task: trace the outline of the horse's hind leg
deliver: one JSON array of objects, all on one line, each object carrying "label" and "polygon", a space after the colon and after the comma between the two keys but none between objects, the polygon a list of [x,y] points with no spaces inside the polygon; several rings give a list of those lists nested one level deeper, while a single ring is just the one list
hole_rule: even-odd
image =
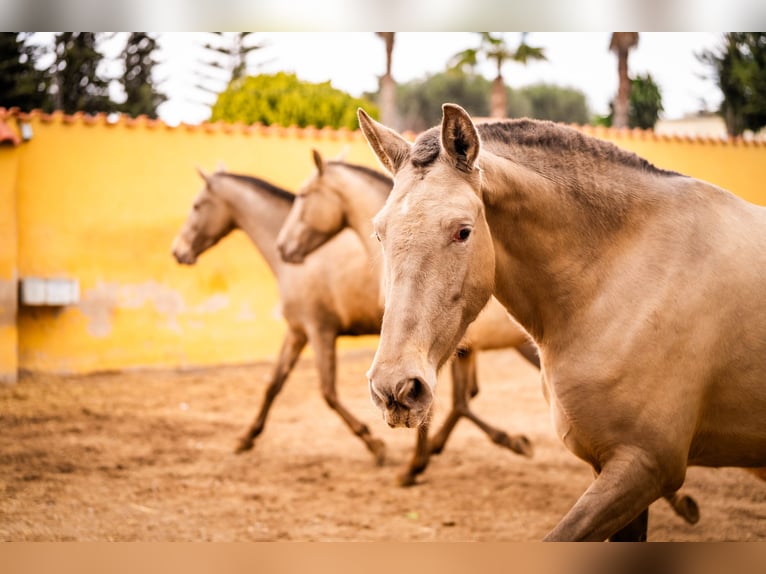
[{"label": "horse's hind leg", "polygon": [[385,443],[374,437],[367,426],[356,419],[340,401],[337,396],[336,385],[336,346],[337,333],[320,331],[319,333],[308,335],[315,352],[316,362],[319,372],[323,397],[330,408],[334,409],[355,435],[359,437],[373,454],[377,465],[382,465],[385,459]]},{"label": "horse's hind leg", "polygon": [[648,523],[649,509],[647,508],[636,518],[627,525],[608,538],[610,542],[647,542]]},{"label": "horse's hind leg", "polygon": [[688,524],[695,524],[699,521],[700,515],[699,508],[696,502],[691,496],[677,492],[664,497],[675,512],[685,520]]},{"label": "horse's hind leg", "polygon": [[[622,447],[620,454],[607,461],[596,478],[565,516],[544,539],[548,541],[602,541],[623,532],[627,528],[635,534],[640,524],[640,515],[656,500],[661,497],[662,476],[667,480],[668,461],[660,461],[649,453],[634,447]],[[639,522],[632,524],[638,518]]]},{"label": "horse's hind leg", "polygon": [[241,438],[234,452],[241,453],[253,448],[255,439],[264,429],[266,418],[274,400],[281,390],[289,374],[293,368],[300,354],[307,342],[305,334],[289,330],[284,338],[275,368],[270,382],[267,387],[259,413],[245,435]]},{"label": "horse's hind leg", "polygon": [[460,417],[466,417],[479,427],[494,443],[526,456],[532,456],[533,448],[530,440],[524,435],[511,435],[490,425],[478,417],[469,407],[468,391],[474,387],[478,388],[475,382],[477,369],[476,364],[476,355],[474,351],[469,350],[461,353],[452,361],[453,393],[453,406],[442,427],[433,439],[431,453],[441,452],[448,437]]},{"label": "horse's hind leg", "polygon": [[464,416],[467,410],[468,393],[478,393],[478,386],[475,379],[475,355],[469,351],[459,351],[451,364],[452,390],[452,407],[441,426],[430,442],[429,450],[431,454],[438,454],[442,452],[450,435],[460,418]]},{"label": "horse's hind leg", "polygon": [[430,413],[428,419],[417,428],[417,436],[416,443],[411,460],[405,468],[400,474],[397,479],[400,486],[413,486],[416,482],[416,477],[424,471],[428,465],[430,458],[430,453],[428,437]]},{"label": "horse's hind leg", "polygon": [[530,363],[540,370],[541,366],[538,347],[531,341],[526,341],[516,346],[516,351]]}]

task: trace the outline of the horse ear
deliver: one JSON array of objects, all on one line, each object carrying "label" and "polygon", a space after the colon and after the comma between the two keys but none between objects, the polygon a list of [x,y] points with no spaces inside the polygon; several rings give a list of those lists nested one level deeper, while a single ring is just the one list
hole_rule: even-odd
[{"label": "horse ear", "polygon": [[349,152],[349,146],[347,145],[343,147],[343,149],[335,156],[334,160],[340,162],[345,161],[346,158]]},{"label": "horse ear", "polygon": [[472,171],[480,150],[480,141],[477,129],[467,112],[461,107],[455,104],[446,103],[442,106],[443,114],[441,133],[442,145],[447,154],[453,161],[458,169],[465,171]]},{"label": "horse ear", "polygon": [[201,178],[207,182],[209,182],[210,178],[210,175],[206,172],[199,166],[196,166],[196,169]]},{"label": "horse ear", "polygon": [[394,175],[402,168],[411,148],[411,144],[395,131],[373,120],[363,109],[358,108],[358,117],[361,129],[368,143],[384,168]]},{"label": "horse ear", "polygon": [[313,159],[318,171],[320,176],[323,174],[324,168],[324,161],[321,155],[317,149],[312,149],[312,153]]}]

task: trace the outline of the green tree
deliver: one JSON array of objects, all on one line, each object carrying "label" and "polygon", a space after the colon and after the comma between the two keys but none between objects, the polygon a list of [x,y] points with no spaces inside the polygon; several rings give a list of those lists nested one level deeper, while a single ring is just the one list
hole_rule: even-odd
[{"label": "green tree", "polygon": [[[631,80],[631,87],[628,108],[628,123],[626,127],[646,129],[652,129],[655,125],[663,108],[661,90],[649,74],[644,76],[640,75]],[[608,115],[596,118],[593,123],[609,127],[618,127],[614,125],[615,107],[615,99],[609,102],[610,110]]]},{"label": "green tree", "polygon": [[551,85],[539,84],[524,88],[521,92],[530,104],[530,110],[527,115],[534,118],[582,125],[588,123],[590,115],[585,94],[579,90]]},{"label": "green tree", "polygon": [[480,43],[478,47],[464,50],[456,54],[449,62],[453,68],[474,70],[482,58],[491,62],[496,66],[496,76],[492,84],[490,99],[490,117],[501,118],[505,116],[507,106],[505,85],[502,75],[502,67],[508,61],[514,61],[525,65],[531,60],[546,60],[543,48],[533,47],[526,43],[526,33],[522,33],[520,42],[516,49],[512,49],[507,44],[503,34],[496,36],[489,32],[480,32]]},{"label": "green tree", "polygon": [[631,86],[629,102],[629,116],[628,120],[630,128],[653,129],[659,118],[660,113],[663,111],[662,96],[659,86],[655,83],[650,74],[643,76],[639,75],[631,81]]},{"label": "green tree", "polygon": [[[404,129],[419,132],[438,124],[441,119],[441,105],[445,102],[458,103],[475,117],[489,117],[489,94],[491,90],[491,82],[482,76],[453,69],[399,85],[397,95],[397,105]],[[506,88],[506,118],[530,117],[568,123],[586,124],[589,116],[585,95],[577,90],[548,85],[535,85],[519,89]]]},{"label": "green tree", "polygon": [[52,78],[50,108],[63,110],[66,114],[81,111],[90,113],[115,111],[116,104],[110,100],[108,93],[109,80],[100,73],[98,68],[104,57],[97,49],[97,34],[89,32],[64,32],[55,35],[55,62],[49,71]]},{"label": "green tree", "polygon": [[142,114],[154,119],[158,117],[157,110],[158,106],[167,100],[167,96],[156,89],[154,84],[153,71],[155,64],[154,53],[157,48],[156,38],[151,34],[140,32],[134,32],[129,35],[121,55],[124,66],[124,70],[121,81],[126,94],[126,101],[119,106],[120,111],[134,117]]},{"label": "green tree", "polygon": [[259,122],[267,125],[276,124],[286,126],[295,125],[301,127],[313,126],[357,129],[358,123],[356,113],[357,107],[362,107],[375,118],[379,117],[378,108],[368,100],[353,97],[331,86],[330,82],[312,83],[301,81],[294,74],[279,73],[272,75],[264,75],[252,76],[235,80],[218,97],[212,108],[211,121],[241,122],[251,124]]},{"label": "green tree", "polygon": [[730,136],[739,136],[746,130],[758,131],[766,125],[766,33],[759,32],[724,33],[722,45],[712,50],[707,50],[698,55],[698,59],[710,67],[714,78],[722,92],[723,98],[719,111],[725,121]]},{"label": "green tree", "polygon": [[612,34],[609,49],[617,54],[618,64],[618,90],[616,99],[614,101],[614,109],[613,126],[619,128],[626,127],[628,123],[629,103],[631,84],[628,69],[628,58],[630,50],[638,45],[639,35],[637,32],[616,32]]},{"label": "green tree", "polygon": [[453,69],[417,80],[397,85],[397,107],[402,129],[420,132],[441,122],[441,105],[445,102],[457,103],[463,107],[472,115],[478,117],[486,117],[489,111],[488,96],[490,89],[490,82],[482,76]]},{"label": "green tree", "polygon": [[46,85],[44,73],[35,67],[38,52],[28,43],[31,33],[3,32],[0,36],[0,107],[17,107],[25,111],[43,107],[46,97]]}]

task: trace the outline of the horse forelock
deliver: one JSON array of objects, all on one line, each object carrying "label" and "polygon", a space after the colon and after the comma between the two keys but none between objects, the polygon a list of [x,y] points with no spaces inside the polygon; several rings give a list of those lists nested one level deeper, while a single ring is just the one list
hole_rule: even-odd
[{"label": "horse forelock", "polygon": [[440,127],[434,127],[421,134],[415,141],[410,152],[410,160],[413,166],[420,168],[425,167],[433,163],[439,155],[441,150]]}]

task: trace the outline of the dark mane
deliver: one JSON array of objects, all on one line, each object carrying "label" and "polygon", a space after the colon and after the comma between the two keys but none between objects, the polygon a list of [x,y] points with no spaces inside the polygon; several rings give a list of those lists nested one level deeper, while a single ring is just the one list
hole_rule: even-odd
[{"label": "dark mane", "polygon": [[259,178],[247,175],[237,174],[225,172],[221,174],[235,179],[251,186],[257,187],[266,191],[277,197],[281,198],[290,204],[294,203],[295,195],[284,189]]},{"label": "dark mane", "polygon": [[[548,121],[527,119],[520,119],[477,124],[477,129],[483,143],[496,142],[513,146],[558,152],[563,154],[580,153],[585,154],[596,160],[615,163],[658,175],[679,175],[678,173],[658,168],[637,154],[623,150],[610,142],[587,136],[574,129]],[[424,167],[435,161],[440,151],[440,127],[430,129],[419,136],[412,149],[410,160],[415,167]],[[523,157],[513,157],[523,163]],[[534,164],[527,167],[534,168]]]},{"label": "dark mane", "polygon": [[622,165],[658,175],[679,175],[678,173],[658,168],[648,161],[634,153],[626,151],[613,144],[594,137],[587,136],[572,128],[549,121],[524,119],[487,123],[476,126],[483,142],[497,142],[528,147],[537,147],[564,153],[583,153],[601,161],[617,163]]},{"label": "dark mane", "polygon": [[348,163],[341,161],[327,161],[328,165],[340,165],[362,173],[378,181],[382,184],[385,184],[389,189],[393,187],[393,181],[391,177],[383,173],[366,166]]}]

